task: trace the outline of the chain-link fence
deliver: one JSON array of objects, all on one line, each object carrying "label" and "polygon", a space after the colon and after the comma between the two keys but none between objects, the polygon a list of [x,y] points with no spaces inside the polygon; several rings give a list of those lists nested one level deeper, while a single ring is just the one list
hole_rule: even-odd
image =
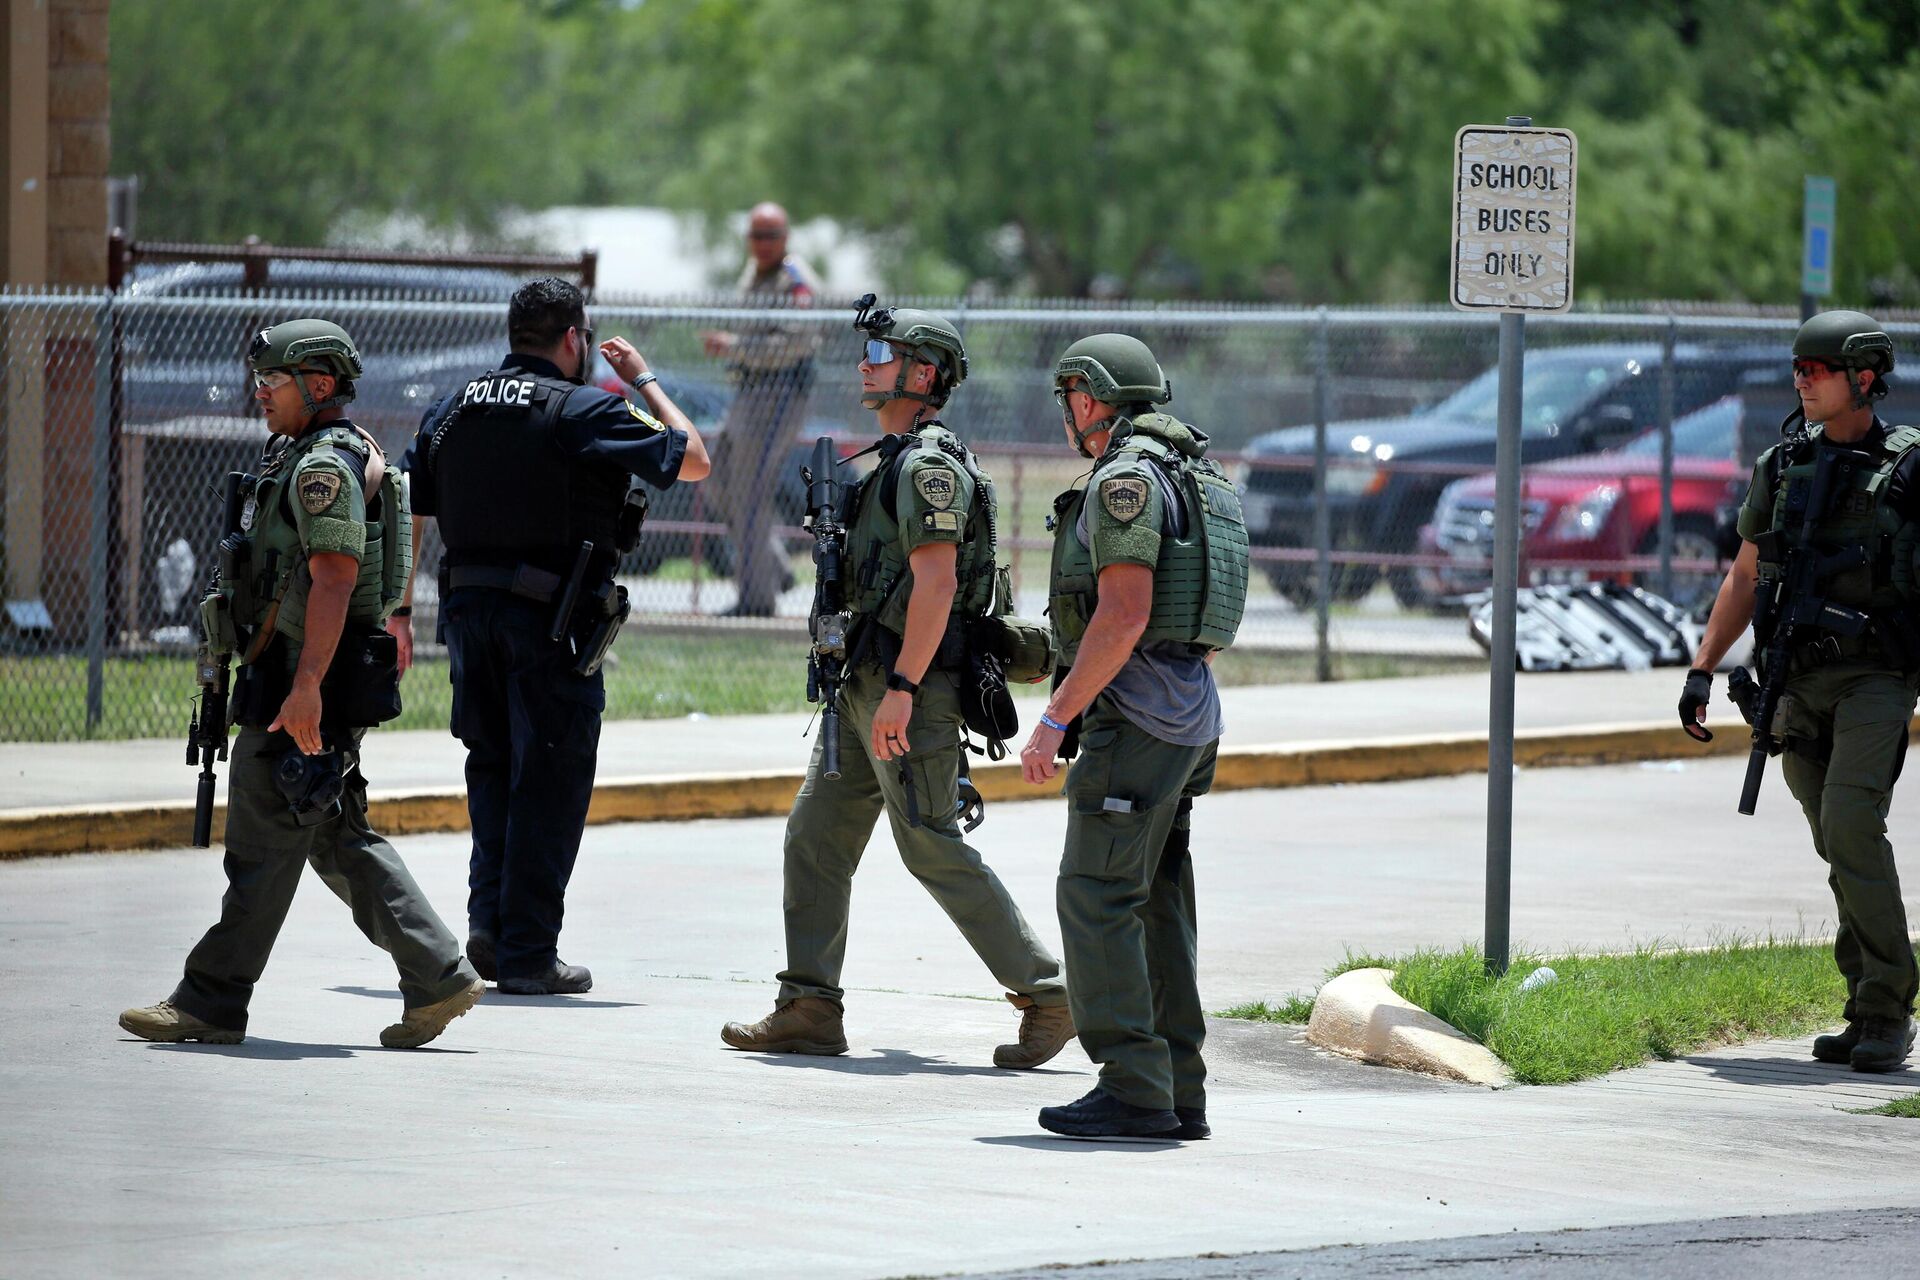
[{"label": "chain-link fence", "polygon": [[[1497,324],[1443,310],[1388,311],[933,303],[963,328],[973,371],[944,414],[996,478],[1021,613],[1044,609],[1051,501],[1087,469],[1066,445],[1050,384],[1053,359],[1074,338],[1110,328],[1134,333],[1153,347],[1174,384],[1173,411],[1204,429],[1241,484],[1259,569],[1230,679],[1329,678],[1479,661],[1460,603],[1490,580]],[[366,362],[351,415],[399,459],[430,405],[501,360],[505,298],[180,296],[139,288],[123,293],[0,292],[0,489],[6,608],[0,624],[0,738],[172,735],[184,726],[192,690],[192,622],[218,537],[220,476],[254,467],[267,434],[249,395],[240,354],[258,328],[301,315],[325,315],[353,333]],[[858,343],[844,308],[769,312],[725,304],[598,301],[590,311],[598,337],[628,336],[714,447],[715,477],[657,494],[641,545],[621,566],[636,609],[608,664],[609,715],[650,716],[771,710],[803,705],[803,625],[812,590],[799,463],[813,438],[831,435],[849,455],[872,439],[872,415],[859,407]],[[1541,318],[1529,325],[1524,398],[1524,578],[1620,577],[1703,606],[1721,572],[1716,545],[1752,460],[1793,402],[1787,364],[1792,315],[1708,315],[1692,310]],[[417,578],[415,628],[421,662],[405,681],[406,726],[445,726],[448,698],[444,652],[433,643],[439,546],[430,522]],[[1891,323],[1904,365],[1920,351],[1920,325]],[[1889,420],[1912,420],[1895,377]],[[594,380],[620,391],[619,378],[602,363]]]}]

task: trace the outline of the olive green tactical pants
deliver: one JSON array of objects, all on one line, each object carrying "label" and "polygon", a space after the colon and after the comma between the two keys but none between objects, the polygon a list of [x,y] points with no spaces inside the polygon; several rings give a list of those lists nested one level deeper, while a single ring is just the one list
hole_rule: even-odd
[{"label": "olive green tactical pants", "polygon": [[1894,670],[1842,662],[1791,676],[1787,686],[1787,732],[1794,742],[1781,758],[1783,776],[1808,819],[1818,854],[1827,864],[1839,920],[1834,952],[1848,989],[1845,1018],[1903,1017],[1912,1012],[1920,977],[1910,939],[1893,851],[1885,833],[1892,787],[1900,772],[1916,700],[1916,679]]},{"label": "olive green tactical pants", "polygon": [[[961,750],[961,711],[953,683],[945,673],[929,672],[916,695],[907,731],[913,798],[899,776],[899,761],[879,761],[870,752],[871,723],[885,690],[883,674],[865,667],[850,679],[840,699],[840,779],[824,778],[819,740],[787,823],[784,847],[784,905],[788,966],[779,976],[781,1002],[806,995],[842,1001],[841,976],[847,940],[852,878],[883,808],[904,864],[941,906],[998,982],[1044,1007],[1067,1003],[1058,962],[1040,942],[996,875],[960,834],[957,816],[957,782]],[[919,826],[909,824],[916,809]]]},{"label": "olive green tactical pants", "polygon": [[225,837],[228,884],[221,917],[188,956],[182,980],[170,999],[177,1007],[217,1027],[245,1030],[249,998],[265,966],[307,864],[351,909],[355,924],[368,939],[391,954],[400,972],[400,989],[407,1009],[434,1003],[462,990],[478,978],[455,939],[423,895],[394,848],[369,828],[365,782],[358,772],[358,749],[342,754],[351,766],[339,816],[311,827],[298,826],[273,781],[275,767],[293,744],[285,734],[243,728],[230,747],[231,772]]},{"label": "olive green tactical pants", "polygon": [[1185,747],[1163,741],[1132,724],[1100,698],[1082,721],[1081,753],[1069,770],[1065,787],[1069,811],[1066,845],[1056,888],[1074,1021],[1082,1047],[1100,1069],[1100,1088],[1133,1105],[1154,1108],[1205,1107],[1204,1016],[1197,989],[1195,888],[1189,848],[1191,800],[1212,788],[1218,743]]}]

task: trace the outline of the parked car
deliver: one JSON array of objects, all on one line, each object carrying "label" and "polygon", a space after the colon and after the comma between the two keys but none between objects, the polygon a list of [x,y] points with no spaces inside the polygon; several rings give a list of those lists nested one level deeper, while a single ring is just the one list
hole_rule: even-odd
[{"label": "parked car", "polygon": [[[1498,373],[1493,367],[1429,410],[1404,417],[1330,424],[1328,431],[1330,459],[1326,483],[1332,545],[1336,550],[1410,554],[1449,474],[1424,470],[1419,464],[1493,464],[1496,444]],[[1523,386],[1522,444],[1525,461],[1536,462],[1617,447],[1659,421],[1662,348],[1646,343],[1545,348],[1527,353]],[[1313,428],[1291,427],[1261,435],[1251,442],[1244,508],[1255,546],[1313,546]],[[1727,349],[1685,344],[1675,349],[1674,413],[1684,414],[1735,391],[1747,370],[1778,366],[1782,360],[1778,348]],[[1298,604],[1314,598],[1312,565],[1272,561],[1262,566],[1278,592]],[[1356,599],[1375,587],[1381,572],[1374,565],[1335,566],[1335,598]],[[1436,602],[1412,568],[1395,567],[1386,574],[1396,598],[1409,608]],[[1260,466],[1266,459],[1288,459],[1292,467]]]},{"label": "parked car", "polygon": [[[1574,580],[1603,578],[1653,587],[1655,575],[1586,569],[1581,562],[1604,562],[1657,553],[1661,498],[1660,437],[1654,430],[1620,449],[1527,467],[1522,474],[1522,563],[1548,576]],[[1673,560],[1718,562],[1714,519],[1728,491],[1745,473],[1736,456],[1745,404],[1738,395],[1730,395],[1673,422]],[[1450,557],[1446,568],[1419,568],[1422,592],[1435,599],[1451,599],[1490,585],[1496,482],[1489,473],[1455,480],[1443,490],[1430,523],[1421,530],[1421,551]],[[1673,602],[1689,609],[1711,600],[1721,576],[1720,571],[1692,570],[1673,574]]]}]

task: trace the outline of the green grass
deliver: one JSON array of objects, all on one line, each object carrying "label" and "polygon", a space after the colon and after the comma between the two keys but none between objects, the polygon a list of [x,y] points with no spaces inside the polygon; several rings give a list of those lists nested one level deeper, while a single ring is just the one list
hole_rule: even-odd
[{"label": "green grass", "polygon": [[1314,1003],[1313,996],[1293,991],[1274,1003],[1260,1001],[1234,1006],[1219,1012],[1217,1016],[1228,1018],[1290,1024],[1305,1024],[1310,1019]]},{"label": "green grass", "polygon": [[1855,1110],[1853,1114],[1876,1115],[1900,1118],[1920,1119],[1920,1093],[1874,1107]]},{"label": "green grass", "polygon": [[[800,633],[641,625],[629,629],[616,644],[606,667],[607,719],[620,719],[763,713],[805,709],[805,641]],[[177,653],[111,657],[103,667],[103,722],[89,733],[85,720],[87,665],[84,657],[69,655],[0,655],[0,741],[112,740],[184,734],[195,690],[191,659]],[[403,712],[393,728],[446,728],[451,701],[445,657],[423,657],[402,682]],[[1266,685],[1314,680],[1313,655],[1257,650],[1229,650],[1216,661],[1216,673],[1223,686]],[[1336,655],[1334,671],[1342,679],[1385,678],[1484,668],[1484,662]]]},{"label": "green grass", "polygon": [[[1423,950],[1392,959],[1350,956],[1328,975],[1365,965],[1394,969],[1393,988],[1404,997],[1489,1046],[1525,1084],[1569,1083],[1639,1064],[1751,1038],[1800,1035],[1836,1021],[1846,993],[1827,944],[1768,939],[1760,942],[1732,940],[1701,950],[1682,952],[1646,947],[1630,954],[1556,957],[1520,956],[1500,979],[1489,978],[1477,947]],[[1263,1003],[1226,1011],[1224,1015],[1276,1021],[1302,1021],[1312,1002],[1295,995],[1272,1007]],[[1527,993],[1518,989],[1526,976],[1546,963],[1556,971],[1558,980]]]}]

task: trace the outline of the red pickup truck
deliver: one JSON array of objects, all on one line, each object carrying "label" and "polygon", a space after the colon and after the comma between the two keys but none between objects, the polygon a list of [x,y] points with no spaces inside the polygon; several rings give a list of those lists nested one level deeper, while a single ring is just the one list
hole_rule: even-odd
[{"label": "red pickup truck", "polygon": [[[1633,557],[1657,556],[1661,500],[1659,432],[1645,433],[1619,449],[1525,467],[1522,477],[1522,581],[1611,579],[1653,587],[1656,572],[1622,564]],[[1711,601],[1723,575],[1715,544],[1715,519],[1731,487],[1743,481],[1747,470],[1736,461],[1743,410],[1743,399],[1733,394],[1673,421],[1674,602],[1689,609]],[[1442,491],[1431,522],[1419,532],[1421,551],[1449,559],[1446,567],[1421,569],[1424,589],[1436,599],[1454,599],[1490,585],[1495,493],[1494,475],[1490,473],[1457,479]]]}]

